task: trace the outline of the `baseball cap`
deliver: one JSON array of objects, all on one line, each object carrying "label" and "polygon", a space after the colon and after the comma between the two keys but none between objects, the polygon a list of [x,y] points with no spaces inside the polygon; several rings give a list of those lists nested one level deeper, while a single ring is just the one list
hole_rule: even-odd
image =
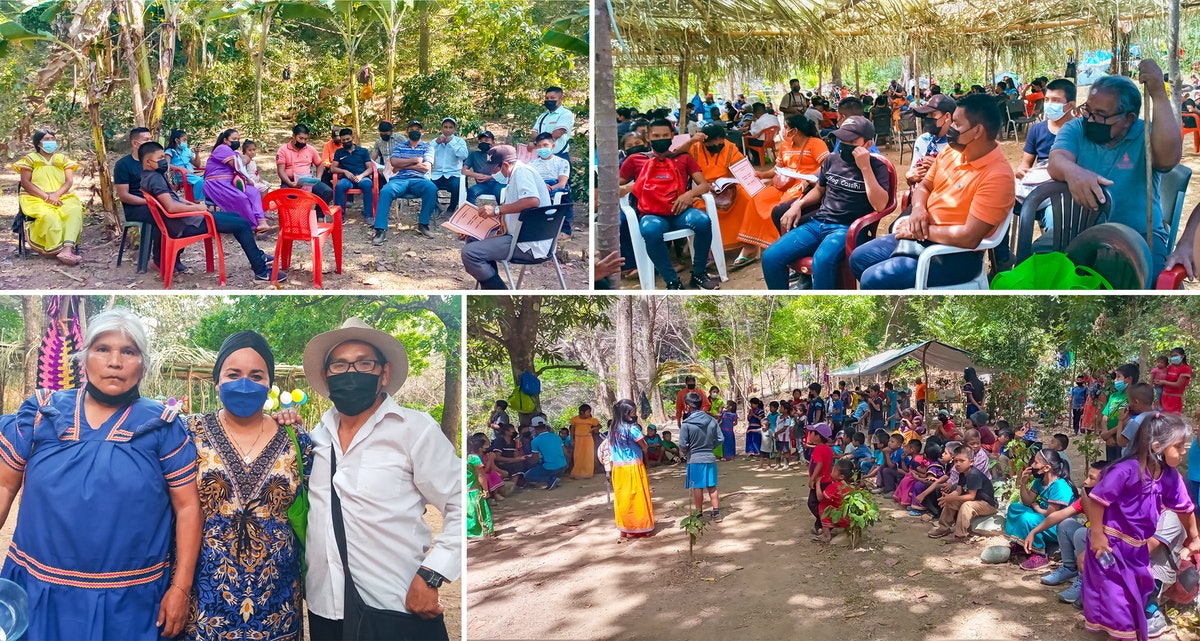
[{"label": "baseball cap", "polygon": [[420,120],[414,119],[407,122],[407,128],[411,128],[411,127],[415,126],[419,127],[423,129],[423,124]]},{"label": "baseball cap", "polygon": [[531,419],[530,425],[533,426],[548,425],[547,421],[541,416],[536,416]]},{"label": "baseball cap", "polygon": [[512,162],[517,160],[517,153],[514,147],[507,145],[498,145],[491,148],[488,152],[486,157],[486,161],[490,167],[492,172],[498,171],[500,166],[506,162]]},{"label": "baseball cap", "polygon": [[808,431],[815,431],[822,435],[827,440],[832,439],[832,432],[830,426],[826,423],[816,423],[818,424],[807,426]]},{"label": "baseball cap", "polygon": [[455,118],[451,117],[446,117],[442,119],[441,124],[445,124],[446,122],[450,122],[457,126],[457,121]]},{"label": "baseball cap", "polygon": [[393,131],[394,128],[392,123],[387,121],[381,121],[379,124],[378,129],[380,132],[384,132]]},{"label": "baseball cap", "polygon": [[988,424],[989,416],[986,411],[980,410],[971,415],[970,420],[976,425],[984,425]]},{"label": "baseball cap", "polygon": [[941,94],[932,95],[928,102],[924,105],[919,106],[912,108],[916,113],[927,114],[936,110],[943,113],[953,113],[956,108],[956,102],[948,96]]},{"label": "baseball cap", "polygon": [[843,121],[842,125],[833,131],[833,135],[843,142],[848,142],[857,138],[862,138],[866,140],[872,140],[876,134],[874,126],[871,121],[861,116],[852,116]]},{"label": "baseball cap", "polygon": [[487,130],[482,130],[477,135],[477,139],[487,137],[495,140],[495,137],[493,133]]}]

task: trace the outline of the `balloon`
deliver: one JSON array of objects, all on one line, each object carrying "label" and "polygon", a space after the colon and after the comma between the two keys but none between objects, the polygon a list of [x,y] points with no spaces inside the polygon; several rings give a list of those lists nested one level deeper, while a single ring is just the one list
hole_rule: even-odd
[{"label": "balloon", "polygon": [[287,408],[293,406],[293,398],[291,392],[283,392],[279,397],[279,401],[282,407]]},{"label": "balloon", "polygon": [[274,409],[277,402],[274,398],[269,397],[264,403],[263,407],[264,411],[270,411]]},{"label": "balloon", "polygon": [[302,406],[307,402],[308,398],[307,394],[303,391],[299,389],[296,389],[291,392],[294,403],[298,406]]},{"label": "balloon", "polygon": [[280,394],[280,389],[277,385],[273,385],[270,390],[269,397],[273,398],[277,398]]}]

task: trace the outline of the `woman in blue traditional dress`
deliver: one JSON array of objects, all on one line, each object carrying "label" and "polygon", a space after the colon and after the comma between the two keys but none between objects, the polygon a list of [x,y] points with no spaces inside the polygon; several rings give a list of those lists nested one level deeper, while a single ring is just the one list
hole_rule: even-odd
[{"label": "woman in blue traditional dress", "polygon": [[29,595],[29,627],[23,638],[33,640],[156,640],[176,637],[184,628],[201,537],[201,515],[196,483],[196,451],[180,419],[161,403],[139,396],[138,387],[149,365],[146,334],[141,322],[128,311],[114,308],[91,319],[78,357],[87,381],[83,390],[40,391],[23,403],[17,414],[0,422],[0,523],[7,519],[18,489],[24,487],[15,532],[0,575],[21,585]]},{"label": "woman in blue traditional dress", "polygon": [[204,191],[206,198],[214,203],[222,211],[235,213],[248,221],[256,231],[266,230],[268,226],[262,206],[262,195],[254,185],[253,177],[246,174],[240,166],[240,158],[237,150],[240,146],[240,133],[234,129],[228,129],[221,133],[205,166],[204,182]]},{"label": "woman in blue traditional dress", "polygon": [[171,166],[179,167],[185,171],[187,181],[192,187],[193,202],[204,203],[204,178],[201,171],[204,167],[197,168],[193,161],[196,157],[188,142],[188,137],[185,131],[181,129],[172,129],[165,150]]},{"label": "woman in blue traditional dress", "polygon": [[[1019,477],[1020,501],[1011,504],[1006,515],[1005,526],[1005,536],[1023,552],[1025,538],[1052,513],[1069,505],[1076,497],[1076,492],[1069,480],[1065,462],[1058,451],[1042,449],[1037,453]],[[1046,543],[1057,540],[1057,527],[1052,527],[1035,535],[1029,558],[1022,563],[1021,568],[1028,570],[1039,569],[1047,565]],[[1032,487],[1028,486],[1030,477],[1035,477]]]},{"label": "woman in blue traditional dress", "polygon": [[204,520],[204,538],[197,569],[191,612],[185,633],[186,639],[269,639],[273,641],[299,641],[303,629],[301,544],[286,514],[312,469],[311,442],[303,429],[280,425],[263,411],[274,376],[274,359],[266,339],[251,330],[230,335],[222,344],[212,371],[223,409],[185,419],[199,456],[199,491]]}]

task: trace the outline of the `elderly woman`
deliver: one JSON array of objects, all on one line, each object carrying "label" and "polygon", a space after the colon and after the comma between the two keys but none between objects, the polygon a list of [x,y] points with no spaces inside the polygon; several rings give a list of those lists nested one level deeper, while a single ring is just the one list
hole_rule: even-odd
[{"label": "elderly woman", "polygon": [[247,174],[241,166],[241,160],[237,151],[240,146],[240,133],[234,129],[228,129],[221,133],[205,166],[204,183],[205,197],[216,205],[220,210],[234,213],[247,220],[256,231],[265,231],[268,226],[262,207],[262,195],[254,185],[254,178]]},{"label": "elderly woman", "polygon": [[149,366],[148,342],[141,322],[128,311],[114,308],[91,319],[78,358],[87,381],[84,388],[53,392],[42,389],[23,403],[17,414],[0,421],[0,525],[6,520],[18,490],[24,488],[15,533],[0,575],[21,585],[30,596],[28,639],[136,639],[150,641],[178,636],[186,622],[201,533],[201,511],[196,485],[196,450],[177,415],[161,403],[139,396],[139,386]]},{"label": "elderly woman", "polygon": [[203,513],[205,538],[197,569],[190,616],[184,639],[299,639],[303,625],[301,605],[301,540],[288,521],[288,511],[312,469],[311,442],[303,429],[280,425],[263,411],[274,375],[274,357],[265,339],[251,330],[231,334],[222,344],[212,372],[222,409],[184,419],[199,455],[199,493]]},{"label": "elderly woman", "polygon": [[83,204],[71,191],[75,172],[80,166],[64,154],[57,152],[58,144],[54,132],[38,130],[32,138],[35,149],[12,166],[20,173],[21,194],[19,200],[22,212],[33,221],[29,229],[29,240],[36,251],[45,255],[54,256],[62,263],[72,266],[79,264],[81,258],[74,250],[82,232]]}]

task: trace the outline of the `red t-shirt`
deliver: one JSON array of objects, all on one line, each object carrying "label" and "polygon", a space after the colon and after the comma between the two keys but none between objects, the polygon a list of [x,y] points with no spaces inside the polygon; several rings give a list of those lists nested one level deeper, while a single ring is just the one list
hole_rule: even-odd
[{"label": "red t-shirt", "polygon": [[702,399],[702,411],[707,412],[711,409],[711,404],[707,394],[698,388],[690,390],[685,387],[677,393],[676,404],[676,420],[679,421],[687,410],[686,404],[684,398],[687,393],[691,391],[695,391],[701,395]]},{"label": "red t-shirt", "polygon": [[817,465],[821,463],[822,473],[817,479],[818,483],[825,484],[831,482],[831,471],[833,460],[833,449],[827,444],[818,444],[813,450],[810,459],[809,473],[812,474]]},{"label": "red t-shirt", "polygon": [[[680,193],[687,191],[689,178],[697,173],[703,173],[702,169],[690,154],[685,153],[668,159],[674,162],[684,183],[679,186]],[[649,154],[643,153],[627,157],[620,167],[619,176],[622,181],[635,181],[650,158]],[[674,212],[647,212],[639,209],[639,213],[671,216]]]},{"label": "red t-shirt", "polygon": [[851,490],[850,486],[843,481],[839,481],[830,485],[822,491],[825,496],[825,500],[820,502],[819,506],[822,524],[832,527],[845,527],[850,523],[847,515],[835,523],[832,520],[832,515],[826,513],[826,508],[840,508],[843,502],[845,495]]}]

